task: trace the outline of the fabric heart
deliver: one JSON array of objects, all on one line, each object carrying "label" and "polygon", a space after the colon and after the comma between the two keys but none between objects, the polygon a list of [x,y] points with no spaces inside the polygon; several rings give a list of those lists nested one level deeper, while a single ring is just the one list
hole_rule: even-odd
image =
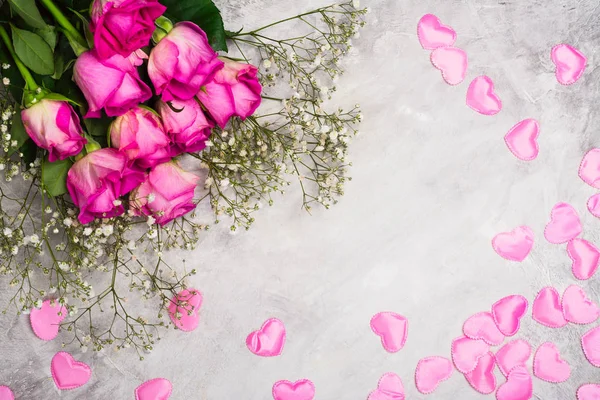
[{"label": "fabric heart", "polygon": [[539,146],[537,142],[537,139],[539,135],[539,124],[537,120],[533,119],[525,119],[511,128],[504,138],[506,144],[510,151],[519,159],[525,161],[530,161],[535,159],[539,153]]},{"label": "fabric heart", "polygon": [[415,375],[415,381],[417,389],[424,394],[430,394],[436,390],[440,383],[450,378],[453,372],[452,362],[446,358],[437,356],[427,357],[420,360],[417,365]]},{"label": "fabric heart", "polygon": [[586,183],[591,186],[595,188],[600,189],[600,148],[595,148],[588,151],[585,155],[580,164],[578,174],[581,179]]},{"label": "fabric heart", "polygon": [[403,384],[401,378],[395,374],[390,372],[385,374],[380,378],[377,389],[370,393],[368,400],[405,400],[405,394]]},{"label": "fabric heart", "polygon": [[551,58],[556,67],[556,77],[559,83],[563,85],[570,85],[576,82],[583,74],[586,68],[587,58],[578,50],[567,44],[560,44],[553,47],[551,51]]},{"label": "fabric heart", "polygon": [[315,386],[310,380],[302,379],[304,380],[299,380],[293,383],[289,381],[284,380],[276,382],[272,388],[272,392],[274,400],[313,400],[315,395]]},{"label": "fabric heart", "polygon": [[42,307],[40,309],[36,308],[32,309],[30,315],[30,323],[33,331],[36,336],[41,339],[47,341],[53,340],[58,334],[60,323],[66,318],[67,312],[65,307],[61,305],[55,300],[47,300],[42,303]]},{"label": "fabric heart", "polygon": [[558,328],[563,327],[569,323],[564,317],[560,300],[560,296],[557,290],[552,287],[544,287],[538,294],[534,300],[533,307],[532,318],[541,324],[551,328]]},{"label": "fabric heart", "polygon": [[532,230],[527,226],[518,226],[511,231],[497,234],[492,240],[492,245],[497,254],[508,260],[521,262],[529,255],[534,243],[534,235]]},{"label": "fabric heart", "polygon": [[195,330],[198,326],[200,317],[199,316],[199,312],[203,299],[201,293],[195,289],[185,289],[180,292],[172,299],[168,308],[169,317],[175,326],[183,331],[188,332]]},{"label": "fabric heart", "polygon": [[567,252],[572,261],[572,270],[573,274],[577,279],[586,280],[592,277],[598,268],[598,266],[600,259],[600,250],[591,243],[583,239],[576,238],[569,241],[567,248]]},{"label": "fabric heart", "polygon": [[587,359],[592,365],[596,367],[600,367],[600,325],[590,330],[583,335],[581,340],[583,351]]},{"label": "fabric heart", "polygon": [[147,381],[143,383],[135,389],[135,396],[136,400],[168,400],[172,392],[172,385],[170,381],[166,379],[162,378],[156,378]]},{"label": "fabric heart", "polygon": [[464,375],[468,383],[478,392],[484,394],[489,394],[494,392],[496,388],[496,380],[494,375],[495,363],[495,358],[493,352],[489,352],[479,359],[476,368],[471,372]]},{"label": "fabric heart", "polygon": [[401,350],[404,346],[407,339],[408,331],[408,321],[405,317],[393,312],[380,312],[371,319],[370,324],[372,331],[379,336],[380,336],[382,345],[386,351],[393,353]]},{"label": "fabric heart", "polygon": [[500,331],[506,336],[512,336],[516,334],[520,328],[520,320],[527,311],[528,303],[526,298],[520,295],[510,295],[496,302],[492,307],[492,314],[495,322]]},{"label": "fabric heart", "polygon": [[0,386],[0,400],[14,400],[14,395],[12,391],[9,387],[5,386]]},{"label": "fabric heart", "polygon": [[488,353],[490,346],[482,340],[474,340],[467,337],[460,337],[452,341],[451,351],[452,359],[457,370],[464,374],[471,372],[476,368],[479,359]]},{"label": "fabric heart", "polygon": [[571,285],[564,291],[562,298],[562,306],[563,314],[566,320],[573,323],[585,325],[596,321],[600,315],[600,308],[591,300],[587,296],[583,289],[576,285]]},{"label": "fabric heart", "polygon": [[456,39],[456,32],[451,27],[444,25],[440,22],[439,18],[431,14],[426,14],[419,20],[417,28],[417,36],[422,47],[427,50],[432,50],[444,46],[452,46]]},{"label": "fabric heart", "polygon": [[600,193],[592,196],[588,199],[587,203],[587,207],[590,213],[595,216],[595,217],[600,218]]},{"label": "fabric heart", "polygon": [[283,323],[279,319],[271,318],[264,323],[260,329],[249,334],[246,340],[246,345],[251,352],[259,356],[266,357],[271,357],[280,355],[282,352],[286,336],[286,331]]},{"label": "fabric heart", "polygon": [[569,364],[560,358],[559,351],[553,343],[547,342],[539,347],[535,354],[533,367],[534,375],[543,380],[552,383],[556,383],[565,382],[570,377],[571,371]]},{"label": "fabric heart", "polygon": [[484,115],[496,115],[502,108],[502,103],[499,97],[495,94],[493,81],[487,76],[478,76],[471,82],[467,91],[467,105],[475,111]]},{"label": "fabric heart", "polygon": [[582,227],[579,216],[574,208],[570,205],[566,203],[558,203],[553,208],[551,212],[551,221],[545,226],[544,236],[550,243],[557,244],[565,243],[579,235],[582,231]]},{"label": "fabric heart", "polygon": [[466,337],[473,339],[480,339],[488,344],[493,346],[501,344],[504,340],[505,336],[500,332],[494,321],[492,314],[488,312],[480,312],[468,318],[463,325],[463,332]]},{"label": "fabric heart", "polygon": [[51,373],[54,381],[58,389],[63,390],[68,390],[77,388],[82,386],[89,381],[92,372],[90,367],[86,364],[75,360],[68,352],[60,352],[56,353],[51,362]]},{"label": "fabric heart", "polygon": [[578,388],[576,395],[578,400],[600,400],[600,384],[584,384]]},{"label": "fabric heart", "polygon": [[430,60],[434,67],[441,71],[443,79],[450,85],[457,85],[464,81],[466,75],[468,64],[468,58],[466,52],[461,49],[453,47],[439,47],[431,52]]},{"label": "fabric heart", "polygon": [[531,399],[533,392],[533,385],[532,378],[525,366],[517,366],[511,370],[507,377],[507,381],[499,387],[496,396],[497,400],[526,400]]},{"label": "fabric heart", "polygon": [[531,355],[531,345],[526,341],[519,338],[508,343],[498,350],[495,356],[498,366],[503,375],[507,377],[511,370],[517,366],[523,365],[527,362]]}]

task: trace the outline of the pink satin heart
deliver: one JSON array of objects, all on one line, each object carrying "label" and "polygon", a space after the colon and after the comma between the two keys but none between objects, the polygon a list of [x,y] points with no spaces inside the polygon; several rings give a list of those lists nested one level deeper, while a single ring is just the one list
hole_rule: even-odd
[{"label": "pink satin heart", "polygon": [[371,319],[370,324],[372,331],[379,336],[380,336],[382,345],[386,351],[393,353],[399,351],[404,347],[408,334],[408,321],[405,317],[393,312],[380,312]]},{"label": "pink satin heart", "polygon": [[576,82],[583,74],[586,68],[587,58],[578,50],[567,44],[560,44],[553,47],[551,51],[551,58],[556,67],[556,77],[559,83],[563,85],[570,85]]},{"label": "pink satin heart", "polygon": [[590,213],[595,216],[595,217],[600,218],[600,193],[598,194],[593,195],[588,199],[587,203],[587,207]]},{"label": "pink satin heart", "polygon": [[36,336],[41,339],[47,341],[53,340],[58,334],[60,323],[66,318],[67,314],[66,308],[58,303],[56,300],[47,300],[42,303],[42,307],[39,309],[35,308],[31,310],[30,317],[30,323],[33,331]]},{"label": "pink satin heart", "polygon": [[[600,148],[593,148],[586,153],[581,162],[578,173],[579,177],[587,184],[595,188],[600,189]],[[588,203],[588,209],[589,207],[589,201]]]},{"label": "pink satin heart", "polygon": [[507,378],[507,381],[499,387],[496,396],[497,400],[530,400],[533,394],[533,385],[532,378],[525,366],[518,366],[511,370]]},{"label": "pink satin heart", "polygon": [[0,386],[0,400],[15,400],[14,395],[12,391],[9,387],[5,386]]},{"label": "pink satin heart", "polygon": [[596,326],[598,327],[593,328],[587,332],[583,335],[581,340],[583,351],[587,359],[592,365],[596,367],[600,367],[600,326]]},{"label": "pink satin heart", "polygon": [[532,318],[541,324],[551,328],[558,328],[566,326],[568,322],[564,317],[562,310],[562,307],[560,299],[560,295],[556,289],[552,287],[544,287],[538,294],[534,300],[533,307]]},{"label": "pink satin heart", "polygon": [[539,153],[539,146],[537,142],[537,139],[539,135],[539,124],[537,120],[533,119],[525,119],[511,128],[504,138],[506,144],[510,151],[519,159],[525,161],[530,161],[535,159]]},{"label": "pink satin heart", "polygon": [[566,203],[558,203],[553,208],[551,212],[551,221],[545,226],[544,236],[550,243],[557,244],[565,243],[579,235],[582,231],[582,227],[579,216],[574,208],[570,205]]},{"label": "pink satin heart", "polygon": [[367,400],[405,400],[405,393],[403,384],[401,378],[395,374],[390,372],[385,374],[380,378],[377,389],[371,392]]},{"label": "pink satin heart", "polygon": [[528,303],[526,298],[520,295],[510,295],[496,302],[492,307],[492,314],[495,322],[501,333],[507,336],[512,336],[516,334],[520,327],[520,320],[527,311]]},{"label": "pink satin heart", "polygon": [[471,372],[464,375],[468,383],[478,392],[484,394],[489,394],[494,392],[496,388],[496,380],[494,375],[495,363],[495,358],[493,352],[489,352],[479,359],[476,368]]},{"label": "pink satin heart", "polygon": [[441,71],[443,79],[450,85],[457,85],[463,82],[466,75],[468,64],[468,58],[466,52],[461,49],[453,47],[438,47],[431,53],[430,60],[434,67]]},{"label": "pink satin heart", "polygon": [[600,384],[584,384],[578,388],[576,395],[578,400],[600,400]]},{"label": "pink satin heart", "polygon": [[280,355],[282,352],[286,336],[286,332],[284,324],[279,319],[271,318],[264,323],[260,329],[249,334],[246,340],[246,345],[251,352],[259,356],[266,357],[271,357]]},{"label": "pink satin heart", "polygon": [[135,389],[135,396],[136,400],[167,400],[171,396],[172,390],[172,385],[170,381],[166,379],[162,378],[156,378],[147,381],[143,383]]},{"label": "pink satin heart", "polygon": [[417,389],[424,394],[430,394],[436,390],[440,383],[450,378],[453,372],[452,362],[446,358],[437,356],[430,357],[427,357],[420,360],[417,365],[415,375],[415,381]]},{"label": "pink satin heart", "polygon": [[508,376],[510,371],[517,366],[523,365],[527,362],[531,355],[531,347],[529,343],[522,339],[517,339],[508,343],[498,350],[495,356],[499,369],[504,376]]},{"label": "pink satin heart", "polygon": [[492,240],[492,245],[497,254],[508,260],[521,262],[527,257],[533,247],[534,241],[534,232],[527,226],[518,226],[511,231],[497,234]]},{"label": "pink satin heart", "polygon": [[584,280],[590,279],[595,273],[598,268],[598,266],[600,259],[600,250],[591,243],[583,239],[576,238],[569,241],[567,248],[567,252],[572,261],[572,270],[573,274],[577,279]]},{"label": "pink satin heart", "polygon": [[426,14],[419,20],[417,28],[417,36],[422,47],[427,50],[432,50],[444,46],[452,46],[456,39],[456,32],[450,27],[442,24],[436,16],[431,14]]},{"label": "pink satin heart", "polygon": [[571,369],[568,363],[560,358],[559,351],[553,343],[547,342],[541,345],[537,350],[534,357],[533,371],[535,376],[545,381],[552,383],[556,383],[565,382],[570,377]]},{"label": "pink satin heart", "polygon": [[183,331],[188,332],[195,330],[198,326],[200,317],[199,316],[199,312],[203,299],[202,295],[197,289],[185,289],[180,292],[172,299],[168,309],[169,316],[174,325],[179,329]]},{"label": "pink satin heart", "polygon": [[501,111],[502,107],[502,103],[499,97],[495,94],[493,81],[487,76],[478,76],[471,82],[467,91],[467,105],[475,111],[484,115],[494,115]]},{"label": "pink satin heart", "polygon": [[473,339],[480,339],[488,344],[493,346],[501,344],[504,340],[505,336],[500,332],[494,321],[492,314],[488,312],[482,312],[473,315],[467,319],[463,325],[463,332],[466,337]]},{"label": "pink satin heart", "polygon": [[51,373],[54,381],[58,389],[65,390],[75,389],[84,385],[89,381],[92,372],[90,367],[86,364],[75,360],[68,352],[60,352],[56,353],[51,362]]},{"label": "pink satin heart", "polygon": [[562,298],[562,308],[565,319],[570,322],[583,325],[595,322],[600,316],[600,308],[591,300],[587,296],[584,290],[580,287],[576,285],[571,285],[564,291]]},{"label": "pink satin heart", "polygon": [[474,340],[467,337],[460,337],[452,341],[451,352],[453,362],[457,370],[464,374],[471,372],[476,368],[479,359],[488,353],[490,346],[482,340]]},{"label": "pink satin heart", "polygon": [[286,380],[279,381],[275,383],[272,389],[272,392],[274,400],[313,400],[315,395],[315,386],[310,380],[302,379],[304,380],[299,380],[293,383]]}]

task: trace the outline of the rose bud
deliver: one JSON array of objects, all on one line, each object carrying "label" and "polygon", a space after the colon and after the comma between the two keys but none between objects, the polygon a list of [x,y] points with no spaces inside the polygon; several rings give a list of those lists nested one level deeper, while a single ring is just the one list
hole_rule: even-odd
[{"label": "rose bud", "polygon": [[186,101],[174,100],[170,103],[172,107],[161,101],[158,102],[157,109],[162,118],[164,127],[172,142],[173,157],[182,153],[197,152],[203,150],[206,146],[206,142],[210,136],[214,123],[208,120],[202,110],[200,105],[196,99],[184,100]]}]

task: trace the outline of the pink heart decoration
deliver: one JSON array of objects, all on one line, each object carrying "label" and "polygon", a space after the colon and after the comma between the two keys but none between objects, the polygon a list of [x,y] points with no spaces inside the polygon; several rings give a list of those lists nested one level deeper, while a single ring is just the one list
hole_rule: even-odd
[{"label": "pink heart decoration", "polygon": [[539,124],[537,120],[533,119],[525,119],[511,128],[504,138],[506,144],[510,151],[519,159],[525,161],[530,161],[535,159],[539,153],[539,146],[537,142],[537,139],[539,135]]},{"label": "pink heart decoration", "polygon": [[501,372],[504,376],[508,376],[510,371],[517,366],[525,365],[531,355],[531,345],[526,341],[519,338],[508,343],[498,350],[495,356],[498,365]]},{"label": "pink heart decoration", "polygon": [[587,152],[581,161],[578,173],[580,178],[586,183],[591,186],[595,188],[600,189],[600,148],[593,148]]},{"label": "pink heart decoration", "polygon": [[496,302],[492,307],[492,314],[495,322],[501,333],[502,333],[506,336],[512,336],[516,334],[520,328],[520,320],[527,311],[528,303],[526,298],[520,295],[510,295]]},{"label": "pink heart decoration", "polygon": [[379,336],[380,336],[382,345],[385,350],[391,353],[397,352],[403,348],[407,339],[408,331],[408,321],[405,317],[393,312],[380,312],[371,319],[370,324],[372,331]]},{"label": "pink heart decoration", "polygon": [[578,400],[600,400],[600,384],[584,384],[578,388],[576,395]]},{"label": "pink heart decoration", "polygon": [[467,91],[467,105],[475,111],[484,115],[496,115],[502,108],[502,104],[500,98],[495,94],[493,81],[487,76],[478,76],[471,82]]},{"label": "pink heart decoration", "polygon": [[595,216],[595,217],[600,218],[600,193],[592,196],[588,199],[587,203],[587,207],[590,213]]},{"label": "pink heart decoration", "polygon": [[69,353],[61,351],[61,352],[56,353],[51,362],[51,373],[54,381],[58,389],[63,390],[68,390],[77,388],[82,386],[89,381],[92,372],[90,367],[86,364],[75,360]]},{"label": "pink heart decoration", "polygon": [[592,277],[598,268],[598,266],[600,259],[600,250],[591,243],[583,239],[576,238],[569,241],[567,248],[567,252],[572,261],[572,270],[573,274],[577,279],[586,280]]},{"label": "pink heart decoration", "polygon": [[484,394],[489,394],[494,392],[496,388],[496,380],[494,375],[495,363],[494,353],[489,352],[479,359],[476,368],[471,372],[464,375],[468,383],[478,392]]},{"label": "pink heart decoration", "polygon": [[199,316],[199,312],[203,299],[202,295],[197,289],[185,289],[180,292],[172,299],[168,309],[169,316],[174,325],[179,329],[183,331],[188,332],[195,330],[198,326],[200,317]]},{"label": "pink heart decoration", "polygon": [[500,332],[494,321],[492,314],[488,312],[482,312],[473,315],[467,319],[463,325],[463,332],[466,337],[473,339],[480,339],[488,344],[493,346],[501,344],[504,340],[505,336]]},{"label": "pink heart decoration", "polygon": [[417,36],[422,47],[427,50],[432,50],[444,46],[452,46],[456,39],[456,32],[451,27],[444,25],[440,22],[439,18],[431,14],[426,14],[419,20],[417,28]]},{"label": "pink heart decoration", "polygon": [[460,337],[454,340],[453,340],[451,348],[452,359],[457,370],[464,374],[471,372],[476,368],[479,359],[488,353],[490,346],[482,340],[474,340],[467,337]]},{"label": "pink heart decoration", "polygon": [[533,307],[532,318],[539,323],[551,328],[558,328],[566,326],[568,322],[564,317],[560,300],[560,296],[557,290],[552,287],[544,287],[538,294],[534,300]]},{"label": "pink heart decoration", "polygon": [[527,226],[518,226],[511,231],[497,234],[492,240],[492,245],[497,254],[508,260],[521,262],[529,255],[534,243],[534,232]]},{"label": "pink heart decoration", "polygon": [[417,389],[424,394],[430,394],[436,390],[440,383],[450,378],[453,372],[452,362],[446,358],[437,356],[427,357],[420,360],[417,365],[415,375],[415,381]]},{"label": "pink heart decoration", "polygon": [[585,325],[596,321],[600,315],[600,308],[591,300],[587,296],[584,290],[580,287],[576,285],[571,285],[564,291],[562,298],[562,306],[563,314],[566,320],[573,323]]},{"label": "pink heart decoration", "polygon": [[264,323],[260,329],[249,334],[246,340],[246,345],[251,352],[259,356],[266,357],[271,357],[280,355],[282,352],[286,336],[286,331],[283,323],[279,319],[271,318]]},{"label": "pink heart decoration", "polygon": [[545,381],[552,383],[556,383],[565,382],[570,377],[571,369],[568,363],[560,358],[559,351],[553,343],[547,342],[539,347],[535,354],[534,359],[533,371],[535,376]]},{"label": "pink heart decoration", "polygon": [[600,367],[600,325],[590,330],[583,335],[581,340],[583,351],[587,359],[592,365],[596,367]]},{"label": "pink heart decoration", "polygon": [[434,67],[441,71],[443,79],[450,85],[457,85],[464,81],[466,75],[468,64],[468,58],[466,52],[461,49],[453,47],[438,47],[431,53],[430,60]]},{"label": "pink heart decoration", "polygon": [[166,379],[162,378],[156,378],[147,381],[143,383],[135,389],[135,396],[136,400],[167,400],[171,396],[172,390],[172,385],[170,381]]},{"label": "pink heart decoration", "polygon": [[551,243],[556,244],[565,243],[579,235],[582,231],[582,227],[579,216],[574,208],[570,205],[566,203],[558,203],[553,208],[551,212],[551,220],[546,226],[544,233],[545,238]]},{"label": "pink heart decoration", "polygon": [[385,374],[380,378],[377,389],[371,392],[367,400],[405,400],[405,396],[404,387],[401,378],[395,374],[390,372]]},{"label": "pink heart decoration", "polygon": [[587,58],[578,50],[567,44],[560,44],[553,47],[551,51],[551,58],[556,67],[556,77],[559,83],[563,85],[570,85],[576,82],[583,74],[586,68]]},{"label": "pink heart decoration", "polygon": [[0,400],[14,400],[14,395],[12,391],[9,387],[5,386],[0,386]]},{"label": "pink heart decoration", "polygon": [[313,400],[315,395],[315,386],[310,380],[302,379],[304,380],[299,380],[293,383],[286,380],[279,381],[275,383],[272,389],[272,392],[274,400]]},{"label": "pink heart decoration", "polygon": [[496,396],[497,400],[530,400],[533,394],[533,385],[532,378],[525,366],[517,366],[511,370],[507,377],[507,381],[499,387]]},{"label": "pink heart decoration", "polygon": [[58,303],[56,300],[47,300],[42,303],[42,307],[39,309],[35,308],[31,310],[30,317],[30,323],[33,331],[36,336],[41,339],[47,341],[53,340],[58,334],[60,323],[66,318],[67,314],[66,308]]}]

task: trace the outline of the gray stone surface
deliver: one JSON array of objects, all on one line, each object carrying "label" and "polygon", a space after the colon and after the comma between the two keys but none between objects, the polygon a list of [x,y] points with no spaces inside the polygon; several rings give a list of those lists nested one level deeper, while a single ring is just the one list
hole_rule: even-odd
[{"label": "gray stone surface", "polygon": [[[231,237],[225,231],[213,230],[193,256],[183,253],[177,256],[193,261],[199,273],[192,281],[205,295],[200,328],[192,334],[169,332],[153,354],[140,363],[132,353],[97,355],[72,353],[94,367],[92,381],[83,389],[59,394],[50,378],[49,363],[60,343],[39,341],[31,334],[26,317],[0,316],[0,383],[12,386],[19,400],[83,399],[133,399],[133,389],[146,379],[162,376],[174,382],[173,400],[268,400],[275,380],[309,378],[317,385],[317,400],[364,400],[384,372],[393,371],[403,378],[409,399],[481,399],[458,372],[430,396],[419,395],[414,386],[414,369],[419,358],[431,355],[449,356],[450,340],[460,335],[462,322],[473,313],[486,310],[501,297],[519,292],[531,301],[540,288],[551,284],[561,291],[574,281],[565,247],[546,243],[542,232],[553,204],[567,200],[581,213],[585,238],[599,243],[600,222],[586,212],[585,201],[595,191],[577,178],[577,168],[585,151],[600,144],[597,104],[600,100],[597,52],[600,43],[598,2],[587,0],[372,0],[368,26],[356,44],[357,51],[348,60],[348,73],[340,82],[335,101],[350,104],[359,100],[364,110],[363,133],[352,149],[353,178],[341,203],[329,211],[316,210],[311,217],[299,209],[298,198],[290,194],[260,215],[252,231]],[[534,399],[574,399],[576,388],[586,382],[600,382],[600,373],[584,359],[578,339],[587,328],[572,325],[556,331],[542,326],[527,316],[517,337],[528,339],[535,347],[547,340],[554,341],[574,370],[570,381],[556,385],[534,379]],[[458,31],[457,45],[469,53],[468,81],[457,87],[447,86],[429,62],[429,53],[420,47],[415,34],[417,19],[431,11]],[[251,27],[323,4],[328,0],[221,0],[228,27]],[[270,316],[284,320],[289,336],[282,356],[271,359],[258,358],[245,349],[244,338]],[[369,328],[370,316],[382,310],[393,310],[410,318],[409,337],[404,350],[388,355]],[[489,241],[496,233],[527,223],[537,234],[533,253],[521,264],[504,261],[494,253]],[[527,117],[540,119],[540,157],[529,164],[518,161],[508,152],[502,137],[513,124]],[[569,88],[557,84],[549,56],[552,45],[570,42],[588,56],[589,66],[582,80]],[[495,117],[480,116],[464,105],[469,80],[483,73],[493,78],[505,109]],[[581,285],[599,301],[600,287],[597,276]],[[4,286],[0,286],[0,302],[8,296]]]}]

